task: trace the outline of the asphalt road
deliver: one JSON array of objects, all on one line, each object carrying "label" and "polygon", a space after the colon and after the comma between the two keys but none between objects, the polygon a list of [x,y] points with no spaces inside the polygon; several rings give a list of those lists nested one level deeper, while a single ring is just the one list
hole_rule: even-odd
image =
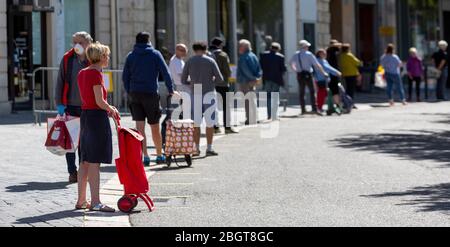
[{"label": "asphalt road", "polygon": [[402,226],[450,226],[450,127],[450,103],[422,103],[390,108],[379,105],[370,110],[360,110],[351,115],[335,117],[282,118],[279,136],[272,139],[261,139],[261,128],[244,129],[239,135],[228,136],[217,141],[216,147],[220,157],[195,160],[193,168],[171,169],[155,168],[156,174],[150,179],[152,187],[151,195],[155,198],[158,207],[155,212],[149,214],[141,204],[142,212],[130,216],[133,226],[170,227],[203,226]]}]

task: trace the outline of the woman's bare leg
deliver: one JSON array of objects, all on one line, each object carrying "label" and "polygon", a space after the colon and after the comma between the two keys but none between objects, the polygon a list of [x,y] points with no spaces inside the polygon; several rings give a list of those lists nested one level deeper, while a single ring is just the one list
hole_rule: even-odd
[{"label": "woman's bare leg", "polygon": [[198,149],[200,147],[200,145],[201,129],[199,127],[195,127],[194,130],[194,141],[197,146]]},{"label": "woman's bare leg", "polygon": [[162,156],[162,137],[160,128],[160,124],[154,124],[156,125],[151,125],[152,136],[154,144],[157,154],[157,156]]},{"label": "woman's bare leg", "polygon": [[146,125],[144,121],[140,121],[142,122],[136,122],[136,129],[142,134],[144,138],[142,147],[143,149],[143,153],[144,157],[149,157],[147,145],[147,140],[145,131]]},{"label": "woman's bare leg", "polygon": [[101,203],[100,198],[100,164],[89,164],[88,173],[88,177],[89,185],[91,193],[91,203],[93,206],[97,205]]},{"label": "woman's bare leg", "polygon": [[87,195],[86,197],[88,178],[88,173],[89,165],[86,163],[84,162],[80,164],[80,167],[78,173],[78,200],[77,205],[81,206],[82,205],[87,202]]},{"label": "woman's bare leg", "polygon": [[341,99],[340,95],[337,95],[333,96],[333,97],[335,104],[339,106],[340,108],[341,106]]}]

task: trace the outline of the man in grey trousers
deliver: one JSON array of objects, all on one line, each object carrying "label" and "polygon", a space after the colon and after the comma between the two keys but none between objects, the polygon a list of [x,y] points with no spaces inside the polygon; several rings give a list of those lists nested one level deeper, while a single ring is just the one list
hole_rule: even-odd
[{"label": "man in grey trousers", "polygon": [[[193,46],[193,48],[195,55],[188,60],[185,65],[182,76],[182,83],[185,84],[191,85],[193,96],[191,99],[192,113],[192,117],[195,122],[195,142],[197,146],[197,150],[199,150],[200,136],[200,127],[204,117],[206,121],[207,151],[207,156],[217,156],[218,154],[213,150],[213,146],[214,127],[217,123],[216,113],[217,103],[217,98],[215,97],[217,84],[223,83],[224,79],[215,60],[208,56],[207,55],[207,42],[196,42]],[[199,152],[194,156],[199,156],[201,152]],[[200,101],[200,105],[194,103]],[[189,77],[191,81],[187,81]],[[201,91],[199,88],[201,85]]]}]

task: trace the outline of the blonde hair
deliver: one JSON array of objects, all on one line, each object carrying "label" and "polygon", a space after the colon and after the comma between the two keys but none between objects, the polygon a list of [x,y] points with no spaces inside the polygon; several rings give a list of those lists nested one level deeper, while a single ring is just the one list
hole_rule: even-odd
[{"label": "blonde hair", "polygon": [[87,58],[91,64],[95,64],[100,62],[104,56],[108,56],[110,53],[110,49],[108,46],[104,45],[97,41],[89,46],[86,51],[86,54]]}]

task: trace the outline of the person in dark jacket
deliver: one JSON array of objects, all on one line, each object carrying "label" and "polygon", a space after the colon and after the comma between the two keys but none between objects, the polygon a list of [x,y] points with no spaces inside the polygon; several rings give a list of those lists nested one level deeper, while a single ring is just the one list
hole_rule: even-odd
[{"label": "person in dark jacket", "polygon": [[[339,58],[342,45],[339,41],[335,40],[331,40],[330,42],[330,46],[327,50],[327,60],[330,66],[338,70],[339,70]],[[341,98],[339,89],[339,85],[341,78],[333,75],[330,75],[330,77],[329,88],[333,97],[334,104],[338,105],[336,106],[341,106]],[[330,113],[333,113],[331,108],[327,111]]]},{"label": "person in dark jacket", "polygon": [[445,101],[446,99],[446,86],[448,75],[448,55],[447,51],[448,47],[448,43],[443,40],[438,43],[439,49],[440,50],[433,54],[432,58],[436,68],[441,72],[437,82],[437,86],[436,90],[437,98],[438,101]]},{"label": "person in dark jacket", "polygon": [[161,53],[157,50],[153,48],[150,42],[150,34],[146,32],[140,32],[136,38],[136,44],[133,51],[128,54],[124,68],[123,75],[124,86],[129,98],[129,105],[133,119],[136,123],[136,127],[144,136],[143,146],[144,158],[144,165],[150,165],[150,159],[147,148],[147,142],[145,132],[145,121],[147,121],[151,128],[153,141],[156,148],[157,156],[156,163],[161,164],[165,162],[165,158],[162,154],[162,138],[160,130],[160,120],[162,113],[160,101],[158,78],[160,73],[163,75],[169,95],[177,94],[174,90],[174,85],[166,63]]},{"label": "person in dark jacket", "polygon": [[[61,61],[58,77],[55,90],[55,101],[57,106],[58,114],[61,116],[65,114],[75,117],[80,117],[82,112],[81,107],[82,104],[79,91],[77,80],[78,75],[81,70],[89,66],[89,63],[85,53],[87,48],[93,41],[91,35],[85,32],[78,32],[73,35],[73,48],[66,53]],[[69,183],[77,183],[78,179],[78,173],[76,163],[76,153],[66,153],[66,159],[69,175]],[[78,149],[78,155],[80,160],[80,152]]]},{"label": "person in dark jacket", "polygon": [[[221,38],[217,37],[211,41],[211,45],[209,51],[213,58],[215,60],[224,79],[222,83],[216,84],[216,91],[218,95],[220,95],[222,100],[218,100],[220,105],[220,101],[222,101],[223,117],[223,122],[225,129],[225,134],[233,134],[238,133],[231,128],[230,118],[231,114],[227,99],[227,93],[230,92],[230,88],[229,79],[231,76],[230,60],[228,54],[223,51],[224,42]],[[216,132],[220,129],[216,126]]]},{"label": "person in dark jacket", "polygon": [[274,104],[272,101],[272,92],[279,95],[280,91],[280,88],[284,86],[284,79],[283,77],[287,69],[284,55],[280,53],[281,49],[281,45],[275,42],[271,44],[271,50],[265,52],[261,54],[260,62],[263,73],[263,81],[264,89],[267,93],[267,100],[268,120],[278,120],[278,116],[279,98]]}]

